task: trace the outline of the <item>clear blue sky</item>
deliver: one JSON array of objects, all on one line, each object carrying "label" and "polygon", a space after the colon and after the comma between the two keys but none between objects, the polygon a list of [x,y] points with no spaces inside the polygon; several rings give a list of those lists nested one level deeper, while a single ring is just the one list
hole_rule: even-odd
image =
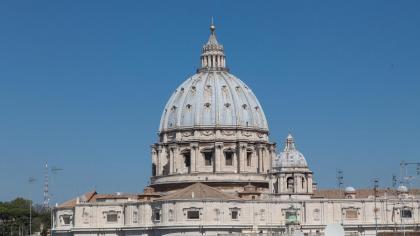
[{"label": "clear blue sky", "polygon": [[[284,138],[289,130],[293,132],[298,147],[305,155],[320,187],[332,187],[336,185],[335,172],[338,167],[344,170],[344,184],[359,187],[371,186],[371,179],[379,176],[381,185],[391,186],[392,173],[398,173],[400,160],[420,161],[420,0],[394,1],[379,0],[375,1],[195,1],[0,1],[0,200],[8,200],[18,196],[28,196],[30,191],[37,202],[42,200],[43,165],[45,161],[64,170],[52,176],[51,191],[54,202],[60,202],[93,189],[102,192],[140,192],[147,183],[151,172],[150,145],[157,140],[157,131],[162,110],[169,96],[180,83],[195,72],[199,62],[200,47],[208,39],[210,18],[214,15],[219,41],[224,44],[230,71],[247,83],[255,92],[264,109],[269,122],[271,137],[282,148]],[[30,187],[26,180],[31,176],[38,180]]]}]

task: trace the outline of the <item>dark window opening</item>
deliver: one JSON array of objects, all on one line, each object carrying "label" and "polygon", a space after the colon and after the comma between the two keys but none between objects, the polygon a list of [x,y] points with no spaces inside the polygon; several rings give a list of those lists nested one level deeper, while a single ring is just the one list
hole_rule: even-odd
[{"label": "dark window opening", "polygon": [[205,165],[208,166],[212,166],[213,158],[213,152],[204,152]]},{"label": "dark window opening", "polygon": [[168,175],[169,173],[169,167],[170,169],[169,164],[170,163],[166,164],[163,168],[162,174],[164,175]]},{"label": "dark window opening", "polygon": [[191,156],[190,152],[185,153],[183,154],[184,158],[184,162],[186,167],[190,167],[191,165]]},{"label": "dark window opening", "polygon": [[407,209],[402,209],[401,212],[401,218],[412,218],[412,211]]},{"label": "dark window opening", "polygon": [[156,171],[157,173],[156,169],[156,165],[154,164],[152,164],[152,175],[155,176],[156,176]]},{"label": "dark window opening", "polygon": [[156,210],[154,213],[154,220],[156,221],[160,221],[161,217],[160,210]]},{"label": "dark window opening", "polygon": [[64,215],[62,216],[63,222],[65,225],[69,225],[71,222],[71,216],[69,215]]},{"label": "dark window opening", "polygon": [[253,152],[247,152],[247,157],[246,158],[248,168],[250,165],[251,167],[252,153]]},{"label": "dark window opening", "polygon": [[199,219],[200,217],[199,211],[197,210],[190,210],[192,211],[187,211],[187,218],[190,219]]},{"label": "dark window opening", "polygon": [[239,214],[238,210],[232,210],[231,215],[231,219],[233,220],[237,220],[239,215]]},{"label": "dark window opening", "polygon": [[232,166],[233,164],[233,157],[234,153],[232,152],[225,152],[225,165],[228,166]]},{"label": "dark window opening", "polygon": [[118,217],[117,213],[108,213],[107,216],[107,222],[117,222]]},{"label": "dark window opening", "polygon": [[287,190],[292,191],[294,191],[294,181],[293,177],[289,177],[288,179],[287,177]]},{"label": "dark window opening", "polygon": [[304,188],[305,183],[305,179],[303,176],[301,179],[301,186],[303,190]]}]

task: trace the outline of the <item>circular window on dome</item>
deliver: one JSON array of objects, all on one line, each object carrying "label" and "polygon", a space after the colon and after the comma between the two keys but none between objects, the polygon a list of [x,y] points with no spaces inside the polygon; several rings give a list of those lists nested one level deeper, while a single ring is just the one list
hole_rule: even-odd
[{"label": "circular window on dome", "polygon": [[210,103],[206,103],[203,105],[207,108],[210,108],[211,104]]},{"label": "circular window on dome", "polygon": [[225,103],[225,107],[228,108],[232,105],[229,103]]},{"label": "circular window on dome", "polygon": [[242,105],[243,109],[247,109],[247,105],[245,104]]},{"label": "circular window on dome", "polygon": [[189,110],[193,107],[192,106],[191,104],[187,104],[186,106],[187,110]]}]

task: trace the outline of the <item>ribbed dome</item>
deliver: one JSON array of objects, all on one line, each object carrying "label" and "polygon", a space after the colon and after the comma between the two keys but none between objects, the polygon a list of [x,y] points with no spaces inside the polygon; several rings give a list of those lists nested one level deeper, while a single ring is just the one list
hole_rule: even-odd
[{"label": "ribbed dome", "polygon": [[284,167],[307,167],[307,163],[303,154],[296,149],[295,145],[294,140],[291,134],[290,133],[286,139],[286,144],[283,152],[280,153],[274,163],[274,166],[279,168]]},{"label": "ribbed dome", "polygon": [[195,128],[247,128],[268,131],[268,125],[263,110],[256,97],[249,87],[240,80],[228,72],[219,70],[205,70],[191,77],[181,84],[172,95],[167,104],[162,115],[159,132],[176,129]]},{"label": "ribbed dome", "polygon": [[201,66],[195,75],[189,78],[178,87],[172,95],[167,104],[162,115],[159,131],[164,132],[170,130],[196,128],[241,128],[268,131],[268,125],[263,110],[256,97],[248,86],[227,71],[223,45],[219,44],[216,38],[215,31],[215,26],[212,24],[210,28],[211,34],[207,43],[202,48],[201,59]]}]

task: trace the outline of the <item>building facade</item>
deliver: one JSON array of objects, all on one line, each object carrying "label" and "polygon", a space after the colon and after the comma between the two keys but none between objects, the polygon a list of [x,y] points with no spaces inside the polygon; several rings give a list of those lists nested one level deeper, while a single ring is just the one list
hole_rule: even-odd
[{"label": "building facade", "polygon": [[223,46],[216,40],[215,27],[211,25],[211,33],[208,41],[202,48],[200,69],[177,88],[165,106],[160,122],[158,142],[151,146],[152,171],[151,183],[141,194],[101,194],[90,192],[55,207],[53,211],[53,234],[65,236],[87,235],[142,235],[147,236],[174,235],[223,235],[257,233],[273,235],[302,231],[308,235],[322,235],[327,224],[341,224],[349,235],[366,235],[380,231],[419,230],[420,216],[419,192],[411,191],[402,186],[395,190],[359,190],[349,187],[344,190],[318,190],[303,154],[298,151],[293,136],[289,134],[280,153],[276,153],[276,145],[269,140],[269,128],[263,109],[254,93],[244,82],[228,72]]}]

